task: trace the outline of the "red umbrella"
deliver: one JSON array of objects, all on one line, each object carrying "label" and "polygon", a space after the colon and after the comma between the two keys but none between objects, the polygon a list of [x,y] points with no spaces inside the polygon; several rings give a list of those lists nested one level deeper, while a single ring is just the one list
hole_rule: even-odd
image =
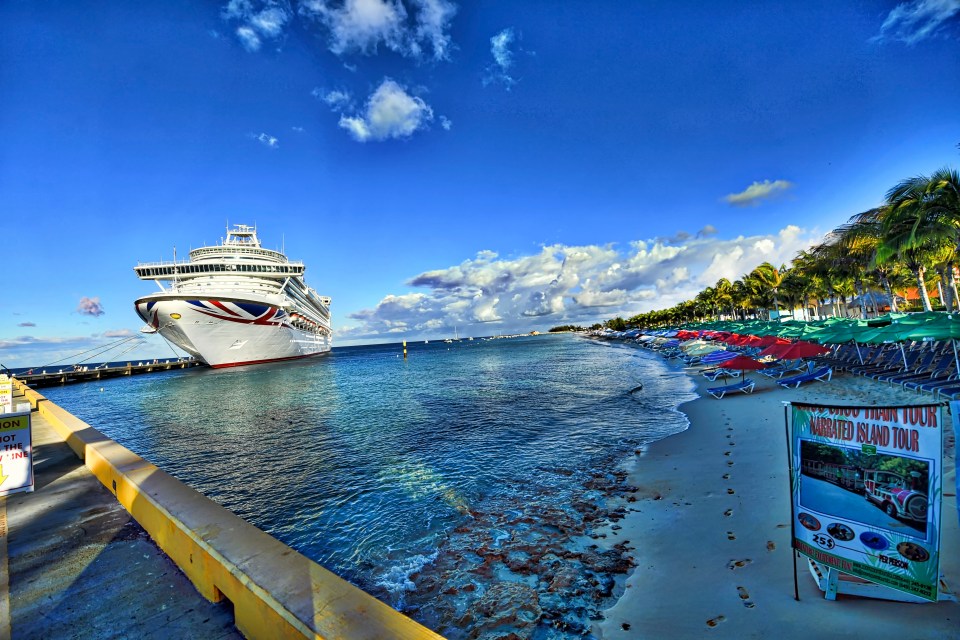
[{"label": "red umbrella", "polygon": [[778,359],[782,357],[782,353],[794,346],[792,343],[787,342],[783,343],[778,343],[769,346],[758,354],[758,357],[762,357],[771,356]]},{"label": "red umbrella", "polygon": [[[766,368],[767,365],[747,356],[739,355],[721,363],[719,366],[725,369],[731,370],[740,369],[742,375],[744,370],[757,370]],[[745,376],[743,379],[746,380]]]},{"label": "red umbrella", "polygon": [[778,344],[790,344],[790,341],[780,337],[772,335],[767,335],[759,338],[758,346],[762,346],[767,347]]},{"label": "red umbrella", "polygon": [[742,355],[738,355],[732,358],[721,363],[724,369],[756,370],[766,368],[767,365],[747,356]]},{"label": "red umbrella", "polygon": [[805,358],[821,355],[828,353],[831,349],[813,343],[802,341],[791,344],[788,349],[780,353],[779,358],[785,360]]}]

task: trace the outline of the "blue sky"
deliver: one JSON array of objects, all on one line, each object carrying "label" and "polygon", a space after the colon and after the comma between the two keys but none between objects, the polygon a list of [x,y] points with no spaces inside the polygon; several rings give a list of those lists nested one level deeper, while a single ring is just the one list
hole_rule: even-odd
[{"label": "blue sky", "polygon": [[[220,240],[228,223],[257,224],[263,243],[307,264],[307,283],[333,299],[335,344],[408,340],[527,331],[668,307],[724,277],[737,278],[761,262],[784,263],[850,216],[878,204],[887,189],[902,178],[960,164],[960,0],[896,2],[453,2],[446,0],[338,0],[129,3],[7,1],[0,5],[0,205],[6,220],[8,292],[0,304],[0,362],[10,367],[43,365],[138,332],[133,300],[157,289],[135,277],[132,266]],[[123,358],[170,356],[170,349],[155,337]]]}]

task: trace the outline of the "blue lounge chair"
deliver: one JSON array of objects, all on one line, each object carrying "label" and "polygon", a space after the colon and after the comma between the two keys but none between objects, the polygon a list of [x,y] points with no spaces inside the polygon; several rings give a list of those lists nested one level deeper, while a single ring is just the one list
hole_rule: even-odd
[{"label": "blue lounge chair", "polygon": [[718,399],[722,399],[726,393],[738,391],[749,394],[753,391],[755,384],[754,380],[743,380],[740,382],[720,387],[708,388],[707,392]]},{"label": "blue lounge chair", "polygon": [[797,388],[803,383],[815,380],[826,381],[831,380],[833,370],[829,367],[822,367],[811,372],[777,380],[776,382],[785,388]]},{"label": "blue lounge chair", "polygon": [[718,368],[714,369],[709,369],[702,371],[702,375],[711,381],[715,381],[719,377],[740,377],[741,373],[739,370],[726,369],[722,368]]}]

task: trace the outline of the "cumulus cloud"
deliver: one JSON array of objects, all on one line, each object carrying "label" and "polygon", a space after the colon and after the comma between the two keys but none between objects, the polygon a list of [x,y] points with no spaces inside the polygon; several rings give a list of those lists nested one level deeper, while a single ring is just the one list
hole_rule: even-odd
[{"label": "cumulus cloud", "polygon": [[275,149],[279,147],[279,142],[277,138],[266,133],[261,133],[259,134],[251,134],[253,138],[265,146]]},{"label": "cumulus cloud", "polygon": [[799,251],[819,242],[822,235],[790,225],[774,235],[722,239],[715,233],[682,234],[686,239],[675,244],[663,239],[638,240],[621,250],[612,245],[550,245],[531,255],[507,258],[485,250],[457,265],[423,272],[406,282],[417,292],[386,297],[376,306],[350,315],[359,324],[338,330],[340,339],[370,339],[386,335],[437,337],[453,333],[452,328],[458,326],[462,335],[478,335],[546,328],[566,323],[591,323],[618,314],[628,316],[658,308],[666,308],[694,296],[723,277],[734,281],[766,260],[775,264],[789,263]]},{"label": "cumulus cloud", "polygon": [[433,118],[433,111],[421,98],[409,95],[405,89],[387,77],[369,98],[363,112],[350,117],[342,115],[338,125],[345,129],[359,142],[380,141],[392,138],[401,138],[410,136],[419,129],[425,127]]},{"label": "cumulus cloud", "polygon": [[97,317],[103,315],[105,312],[102,307],[99,297],[95,297],[91,298],[87,297],[82,297],[77,307],[76,311],[81,314]]},{"label": "cumulus cloud", "polygon": [[299,6],[299,14],[325,26],[329,33],[329,49],[337,55],[355,52],[374,55],[381,45],[403,56],[424,57],[429,50],[433,59],[440,60],[447,58],[451,43],[448,31],[452,19],[456,12],[456,5],[446,0],[409,0],[405,3],[398,0],[302,0]]},{"label": "cumulus cloud", "polygon": [[880,33],[871,40],[880,41],[891,39],[900,41],[910,45],[937,34],[943,30],[944,26],[960,13],[960,0],[915,0],[898,4],[887,16],[880,28]]},{"label": "cumulus cloud", "polygon": [[31,322],[23,322],[16,325],[19,327],[34,327],[38,326],[35,323]]},{"label": "cumulus cloud", "polygon": [[440,116],[439,119],[440,124],[443,129],[449,131],[452,127],[452,121],[445,116]]},{"label": "cumulus cloud", "polygon": [[263,44],[264,40],[275,40],[281,36],[286,25],[292,16],[288,5],[274,0],[259,1],[251,0],[230,0],[223,8],[222,13],[223,19],[237,24],[235,31],[236,36],[247,51],[252,52],[259,51]]},{"label": "cumulus cloud", "polygon": [[754,182],[743,191],[738,193],[729,194],[723,198],[725,201],[734,206],[742,207],[747,206],[756,206],[765,200],[769,200],[781,194],[785,191],[793,187],[792,183],[786,180],[776,180],[774,181],[766,180],[762,182]]}]

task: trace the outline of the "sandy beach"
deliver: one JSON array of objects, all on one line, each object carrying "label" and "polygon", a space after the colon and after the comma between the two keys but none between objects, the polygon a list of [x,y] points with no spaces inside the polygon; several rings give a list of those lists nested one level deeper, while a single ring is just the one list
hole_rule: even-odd
[{"label": "sandy beach", "polygon": [[[690,429],[654,444],[634,461],[629,482],[640,489],[631,511],[618,530],[607,530],[607,541],[630,541],[637,564],[623,595],[598,626],[602,638],[772,638],[957,638],[960,633],[960,604],[953,602],[913,604],[840,595],[836,601],[826,601],[810,574],[804,556],[797,559],[800,601],[794,599],[787,447],[784,425],[784,402],[795,401],[834,404],[917,404],[931,401],[931,397],[843,373],[826,383],[815,382],[787,391],[765,376],[752,374],[758,385],[753,395],[735,394],[718,401],[704,392],[710,384],[694,369],[689,369],[701,397],[680,407],[690,420]],[[960,560],[952,428],[946,425],[941,574],[952,591],[960,588]]]}]

